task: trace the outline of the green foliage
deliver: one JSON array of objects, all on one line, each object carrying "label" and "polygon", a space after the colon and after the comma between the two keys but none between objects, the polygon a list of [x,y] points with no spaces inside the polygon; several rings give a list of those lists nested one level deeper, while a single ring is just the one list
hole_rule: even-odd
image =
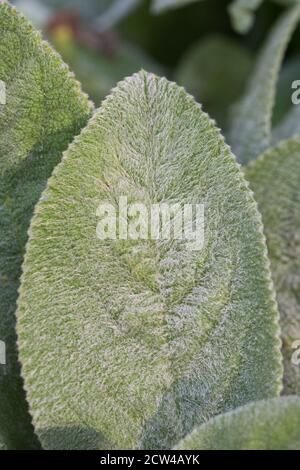
[{"label": "green foliage", "polygon": [[295,450],[299,450],[300,446],[300,398],[296,397],[283,397],[253,403],[223,415],[218,416],[196,429],[188,436],[179,443],[177,449],[184,450]]},{"label": "green foliage", "polygon": [[273,143],[276,144],[282,140],[292,138],[290,137],[296,136],[300,134],[300,109],[299,105],[294,105],[279,124],[275,128],[273,132]]},{"label": "green foliage", "polygon": [[246,174],[255,193],[263,219],[268,245],[273,277],[276,289],[281,319],[281,323],[285,372],[284,379],[284,393],[289,394],[300,394],[300,367],[291,362],[293,351],[293,343],[300,338],[300,220],[299,216],[300,210],[300,195],[299,191],[300,171],[300,136],[282,142],[276,147],[268,150],[259,158],[247,167]]},{"label": "green foliage", "polygon": [[[108,445],[119,448],[169,448],[196,425],[217,414],[252,401],[277,395],[281,387],[281,363],[277,321],[278,317],[266,256],[265,242],[255,202],[229,149],[212,121],[183,89],[153,75],[142,72],[121,82],[81,134],[69,148],[62,163],[57,167],[37,207],[31,226],[18,305],[18,335],[23,374],[36,430],[45,448],[73,448],[88,442],[88,448]],[[116,206],[120,196],[127,194],[130,202],[156,203],[169,202],[197,202],[206,205],[205,246],[201,251],[190,251],[184,241],[122,240],[99,240],[96,236],[97,219],[96,210],[100,203],[108,202]]]},{"label": "green foliage", "polygon": [[[252,65],[252,50],[279,8],[270,0],[261,8],[255,31],[236,43],[228,34],[227,2],[192,0],[92,0],[84,4],[79,0],[18,0],[21,9],[27,8],[83,83],[83,88],[101,107],[91,118],[93,107],[64,62],[18,12],[8,4],[0,3],[0,338],[6,344],[7,354],[5,366],[1,349],[0,380],[0,450],[14,449],[98,449],[126,448],[159,449],[274,449],[300,449],[300,397],[277,397],[282,390],[284,395],[300,395],[300,190],[300,106],[291,106],[292,82],[298,78],[297,34],[292,42],[292,54],[279,73],[283,57],[300,15],[299,0],[276,0],[282,7],[298,3],[280,18],[266,41],[246,89],[245,84]],[[204,205],[204,247],[191,251],[187,240],[139,238],[100,240],[95,233],[101,218],[98,205],[109,202],[119,215],[119,197],[126,195],[129,204],[142,202],[150,212],[154,204],[179,204],[170,222],[171,227],[185,203]],[[234,0],[228,8],[234,28],[241,33],[249,31],[262,0]],[[188,90],[226,133],[230,124],[230,141],[239,161],[244,164],[245,177],[216,125],[184,89],[151,73],[139,72],[120,82],[104,100],[118,80],[142,68],[165,73]],[[125,219],[142,233],[140,214],[130,214]],[[229,124],[227,109],[239,100]],[[173,7],[190,6],[168,14]],[[58,13],[57,6],[70,8]]]},{"label": "green foliage", "polygon": [[4,440],[2,436],[0,434],[0,451],[7,450],[7,447]]},{"label": "green foliage", "polygon": [[193,3],[197,1],[203,1],[201,0],[152,0],[152,6],[153,12],[158,13],[160,13],[164,11],[169,9],[181,7]]},{"label": "green foliage", "polygon": [[[290,113],[291,109],[295,109],[291,102],[292,93],[296,90],[292,89],[292,84],[300,75],[300,57],[297,55],[289,59],[285,62],[279,75],[278,80],[276,94],[276,100],[272,118],[273,124],[273,134],[277,133],[277,129],[279,129]],[[292,137],[291,135],[287,135],[282,138]]]},{"label": "green foliage", "polygon": [[300,60],[298,56],[288,61],[285,65],[280,75],[278,85],[275,112],[274,110],[273,124],[276,124],[273,130],[272,140],[274,144],[282,140],[290,138],[300,133],[300,106],[298,105],[291,104],[291,99],[292,93],[297,90],[292,89],[293,82],[300,77]]},{"label": "green foliage", "polygon": [[176,71],[175,76],[176,82],[185,87],[189,93],[190,93],[203,104],[204,108],[210,115],[216,119],[218,123],[222,128],[226,127],[229,107],[234,102],[241,96],[252,67],[252,58],[249,51],[232,40],[226,38],[226,36],[214,35],[207,38],[192,46],[180,62]]},{"label": "green foliage", "polygon": [[233,26],[238,32],[243,33],[247,33],[253,25],[254,19],[254,13],[256,9],[260,6],[263,0],[234,0],[230,6],[229,9],[231,16]]},{"label": "green foliage", "polygon": [[127,76],[142,68],[149,69],[154,72],[158,72],[160,69],[155,63],[137,48],[129,44],[123,43],[118,46],[115,52],[107,55],[92,50],[82,45],[78,45],[70,35],[63,32],[55,34],[52,38],[52,43],[68,64],[75,73],[77,78],[82,82],[84,89],[98,106],[104,97],[108,94],[118,81]]},{"label": "green foliage", "polygon": [[295,28],[299,20],[300,14],[300,4],[291,9],[281,18],[272,31],[260,55],[254,72],[244,97],[239,104],[235,107],[232,120],[232,126],[230,140],[234,152],[241,163],[245,164],[254,159],[262,152],[271,145],[272,137],[271,126],[272,128],[272,114],[276,92],[276,87],[278,75],[285,51],[291,35]]},{"label": "green foliage", "polygon": [[51,48],[17,11],[8,5],[0,3],[0,78],[6,85],[6,104],[0,105],[0,228],[1,232],[0,255],[0,339],[6,342],[7,357],[5,366],[0,365],[0,430],[9,448],[30,448],[39,446],[33,433],[21,380],[16,348],[15,313],[17,293],[28,228],[34,206],[40,195],[52,170],[61,158],[61,153],[85,124],[91,112],[91,105],[66,66]]},{"label": "green foliage", "polygon": [[125,17],[140,4],[142,0],[113,0],[96,20],[96,24],[99,31],[107,31],[122,19]]}]

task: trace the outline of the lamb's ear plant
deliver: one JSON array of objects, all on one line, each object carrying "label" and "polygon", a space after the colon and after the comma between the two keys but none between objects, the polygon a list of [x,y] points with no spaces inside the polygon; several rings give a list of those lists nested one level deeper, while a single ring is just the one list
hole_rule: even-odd
[{"label": "lamb's ear plant", "polygon": [[[277,310],[261,221],[253,196],[230,150],[215,125],[183,88],[151,74],[140,72],[120,83],[65,154],[62,163],[57,166],[37,207],[31,225],[18,304],[18,336],[22,370],[36,432],[45,448],[101,448],[105,446],[120,448],[170,448],[195,427],[215,415],[252,401],[277,396],[281,389],[282,371]],[[128,197],[128,204],[143,203],[150,210],[153,204],[203,204],[205,208],[204,246],[194,251],[185,240],[121,239],[99,239],[95,234],[101,220],[101,204],[110,203],[122,221],[125,215],[119,211],[120,197]],[[137,213],[133,228],[141,223]],[[177,205],[174,218],[181,216]]]},{"label": "lamb's ear plant", "polygon": [[262,50],[244,97],[238,105],[234,107],[230,137],[230,142],[234,152],[240,162],[245,164],[254,159],[270,146],[272,142],[272,114],[275,100],[277,79],[286,48],[292,33],[296,27],[300,16],[300,3],[285,13],[275,26]]},{"label": "lamb's ear plant", "polygon": [[5,85],[5,99],[0,106],[0,227],[1,234],[0,251],[0,339],[6,343],[6,366],[0,365],[0,432],[3,436],[8,448],[29,448],[38,446],[32,427],[22,386],[16,348],[15,317],[16,301],[22,262],[27,238],[27,231],[34,207],[54,167],[60,159],[63,150],[86,123],[91,113],[91,105],[66,66],[48,44],[42,41],[40,36],[16,10],[7,4],[0,3],[0,79]]},{"label": "lamb's ear plant", "polygon": [[181,450],[292,450],[299,450],[300,446],[300,398],[291,396],[265,400],[250,404],[214,418],[196,429],[179,443],[176,449]]},{"label": "lamb's ear plant", "polygon": [[284,366],[285,370],[284,377],[284,394],[300,394],[300,369],[298,363],[293,363],[292,358],[295,351],[292,347],[300,337],[300,211],[300,195],[299,191],[300,173],[300,136],[284,141],[274,148],[269,149],[260,157],[246,168],[246,176],[250,182],[263,217],[264,227],[268,245],[273,277],[277,293],[280,313],[283,344]]}]

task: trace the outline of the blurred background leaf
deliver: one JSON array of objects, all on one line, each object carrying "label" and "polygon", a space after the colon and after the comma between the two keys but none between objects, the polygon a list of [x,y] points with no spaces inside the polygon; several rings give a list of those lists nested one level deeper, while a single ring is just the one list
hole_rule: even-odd
[{"label": "blurred background leaf", "polygon": [[251,52],[232,39],[219,35],[213,35],[200,40],[190,48],[179,63],[178,67],[175,74],[175,80],[204,105],[204,110],[208,112],[224,130],[227,124],[227,117],[229,106],[239,98],[243,91],[253,65],[253,60]]},{"label": "blurred background leaf", "polygon": [[[82,83],[83,88],[98,105],[118,81],[142,68],[179,82],[204,105],[204,110],[214,118],[225,134],[227,129],[228,107],[242,96],[257,54],[271,27],[287,6],[300,0],[84,0],[14,0],[16,4],[44,34],[60,53]],[[273,119],[274,126],[283,121],[291,106],[291,83],[300,77],[300,34],[299,29],[291,41],[279,79]]]}]

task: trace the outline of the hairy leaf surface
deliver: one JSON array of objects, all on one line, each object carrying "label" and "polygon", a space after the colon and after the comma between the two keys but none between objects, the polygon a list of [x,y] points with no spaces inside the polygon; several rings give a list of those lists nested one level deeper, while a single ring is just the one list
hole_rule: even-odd
[{"label": "hairy leaf surface", "polygon": [[254,159],[266,149],[270,146],[272,136],[271,132],[272,120],[272,113],[274,105],[276,90],[276,86],[278,75],[285,51],[291,35],[295,28],[299,20],[300,14],[300,5],[298,4],[285,13],[273,29],[260,55],[252,77],[250,81],[244,97],[233,111],[232,126],[230,140],[234,152],[241,163],[245,164]]},{"label": "hairy leaf surface", "polygon": [[[182,87],[142,71],[121,82],[81,134],[69,148],[62,162],[51,177],[32,221],[19,301],[18,332],[23,374],[36,429],[45,447],[73,448],[80,445],[81,439],[89,442],[89,447],[110,446],[120,448],[169,448],[197,425],[214,415],[251,401],[277,395],[281,387],[282,370],[278,332],[278,314],[267,259],[261,221],[252,195],[227,145],[214,124]],[[128,197],[128,203],[143,203],[150,210],[152,204],[205,204],[205,243],[200,250],[191,250],[187,241],[174,239],[102,240],[96,237],[96,228],[101,220],[97,212],[100,203],[109,202],[118,210],[120,196]],[[132,212],[130,217],[122,216],[129,223],[138,223]],[[180,218],[180,209],[176,209],[174,219]]]},{"label": "hairy leaf surface", "polygon": [[5,98],[0,105],[0,229],[1,233],[0,250],[0,339],[6,343],[6,366],[0,365],[0,431],[4,437],[9,448],[31,447],[36,445],[32,430],[20,376],[20,370],[17,359],[15,325],[15,315],[17,292],[28,228],[34,205],[38,199],[55,164],[59,161],[63,150],[86,122],[91,111],[91,106],[66,66],[52,50],[48,44],[42,41],[40,36],[16,10],[7,4],[0,3],[0,79],[5,85]]},{"label": "hairy leaf surface", "polygon": [[300,398],[291,396],[265,400],[250,404],[212,419],[207,423],[194,430],[191,434],[181,441],[176,449],[185,450],[300,450]]},{"label": "hairy leaf surface", "polygon": [[300,394],[300,366],[292,363],[292,357],[295,351],[295,342],[300,339],[300,217],[300,194],[299,190],[300,172],[300,137],[281,142],[277,147],[270,149],[246,168],[246,175],[250,182],[263,217],[264,228],[267,239],[273,277],[276,289],[280,311],[285,372],[284,379],[284,394]]}]

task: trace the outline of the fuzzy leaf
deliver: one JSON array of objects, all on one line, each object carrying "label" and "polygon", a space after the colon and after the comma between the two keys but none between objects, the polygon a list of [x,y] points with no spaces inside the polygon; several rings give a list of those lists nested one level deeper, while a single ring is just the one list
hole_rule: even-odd
[{"label": "fuzzy leaf", "polygon": [[282,397],[253,403],[212,419],[207,423],[194,430],[192,433],[180,442],[176,449],[183,450],[300,450],[300,398],[296,397]]},{"label": "fuzzy leaf", "polygon": [[36,446],[21,380],[16,348],[15,315],[17,292],[28,228],[35,204],[53,168],[60,159],[63,150],[86,122],[91,111],[91,106],[75,80],[61,60],[16,10],[7,4],[0,3],[0,79],[5,85],[5,100],[0,106],[0,229],[1,233],[0,252],[0,340],[6,342],[6,365],[0,365],[0,432],[4,437],[9,448],[20,448]]},{"label": "fuzzy leaf", "polygon": [[253,24],[254,20],[254,13],[259,7],[262,4],[263,0],[235,0],[229,5],[229,10],[231,17],[232,23],[235,30],[240,33],[247,33],[251,28]]},{"label": "fuzzy leaf", "polygon": [[272,113],[275,99],[277,79],[285,51],[291,35],[295,28],[299,20],[300,14],[300,4],[291,9],[281,18],[272,31],[260,55],[254,72],[249,83],[245,96],[234,110],[230,141],[234,152],[241,163],[245,164],[254,159],[271,144],[271,137]]},{"label": "fuzzy leaf", "polygon": [[[252,66],[252,58],[248,50],[237,43],[224,36],[218,35],[214,35],[201,40],[192,46],[190,50],[185,54],[176,71],[176,82],[185,87],[187,91],[199,100],[210,115],[217,120],[218,124],[223,130],[226,126],[228,110],[231,104],[236,101],[242,94],[249,74]],[[235,64],[239,64],[238,69]]]},{"label": "fuzzy leaf", "polygon": [[[216,414],[257,399],[276,396],[280,390],[282,372],[277,320],[278,314],[266,256],[266,250],[260,218],[253,198],[229,148],[213,123],[182,87],[143,71],[120,83],[76,141],[71,145],[63,161],[51,177],[32,221],[19,301],[18,332],[23,374],[36,430],[45,448],[72,448],[89,441],[89,448],[105,446],[121,448],[169,448],[201,422]],[[129,202],[145,203],[148,208],[154,203],[200,203],[205,205],[205,245],[200,251],[190,250],[183,240],[100,240],[95,236],[99,219],[95,214],[100,203],[109,202],[117,208],[120,196],[127,196]]]},{"label": "fuzzy leaf", "polygon": [[300,195],[299,191],[300,171],[300,137],[299,137],[282,142],[278,146],[267,151],[247,168],[246,175],[250,182],[262,214],[268,245],[271,260],[272,272],[277,294],[281,319],[285,373],[284,378],[284,394],[300,394],[300,366],[291,362],[295,351],[296,341],[300,339],[300,220],[299,216],[300,210]]}]

